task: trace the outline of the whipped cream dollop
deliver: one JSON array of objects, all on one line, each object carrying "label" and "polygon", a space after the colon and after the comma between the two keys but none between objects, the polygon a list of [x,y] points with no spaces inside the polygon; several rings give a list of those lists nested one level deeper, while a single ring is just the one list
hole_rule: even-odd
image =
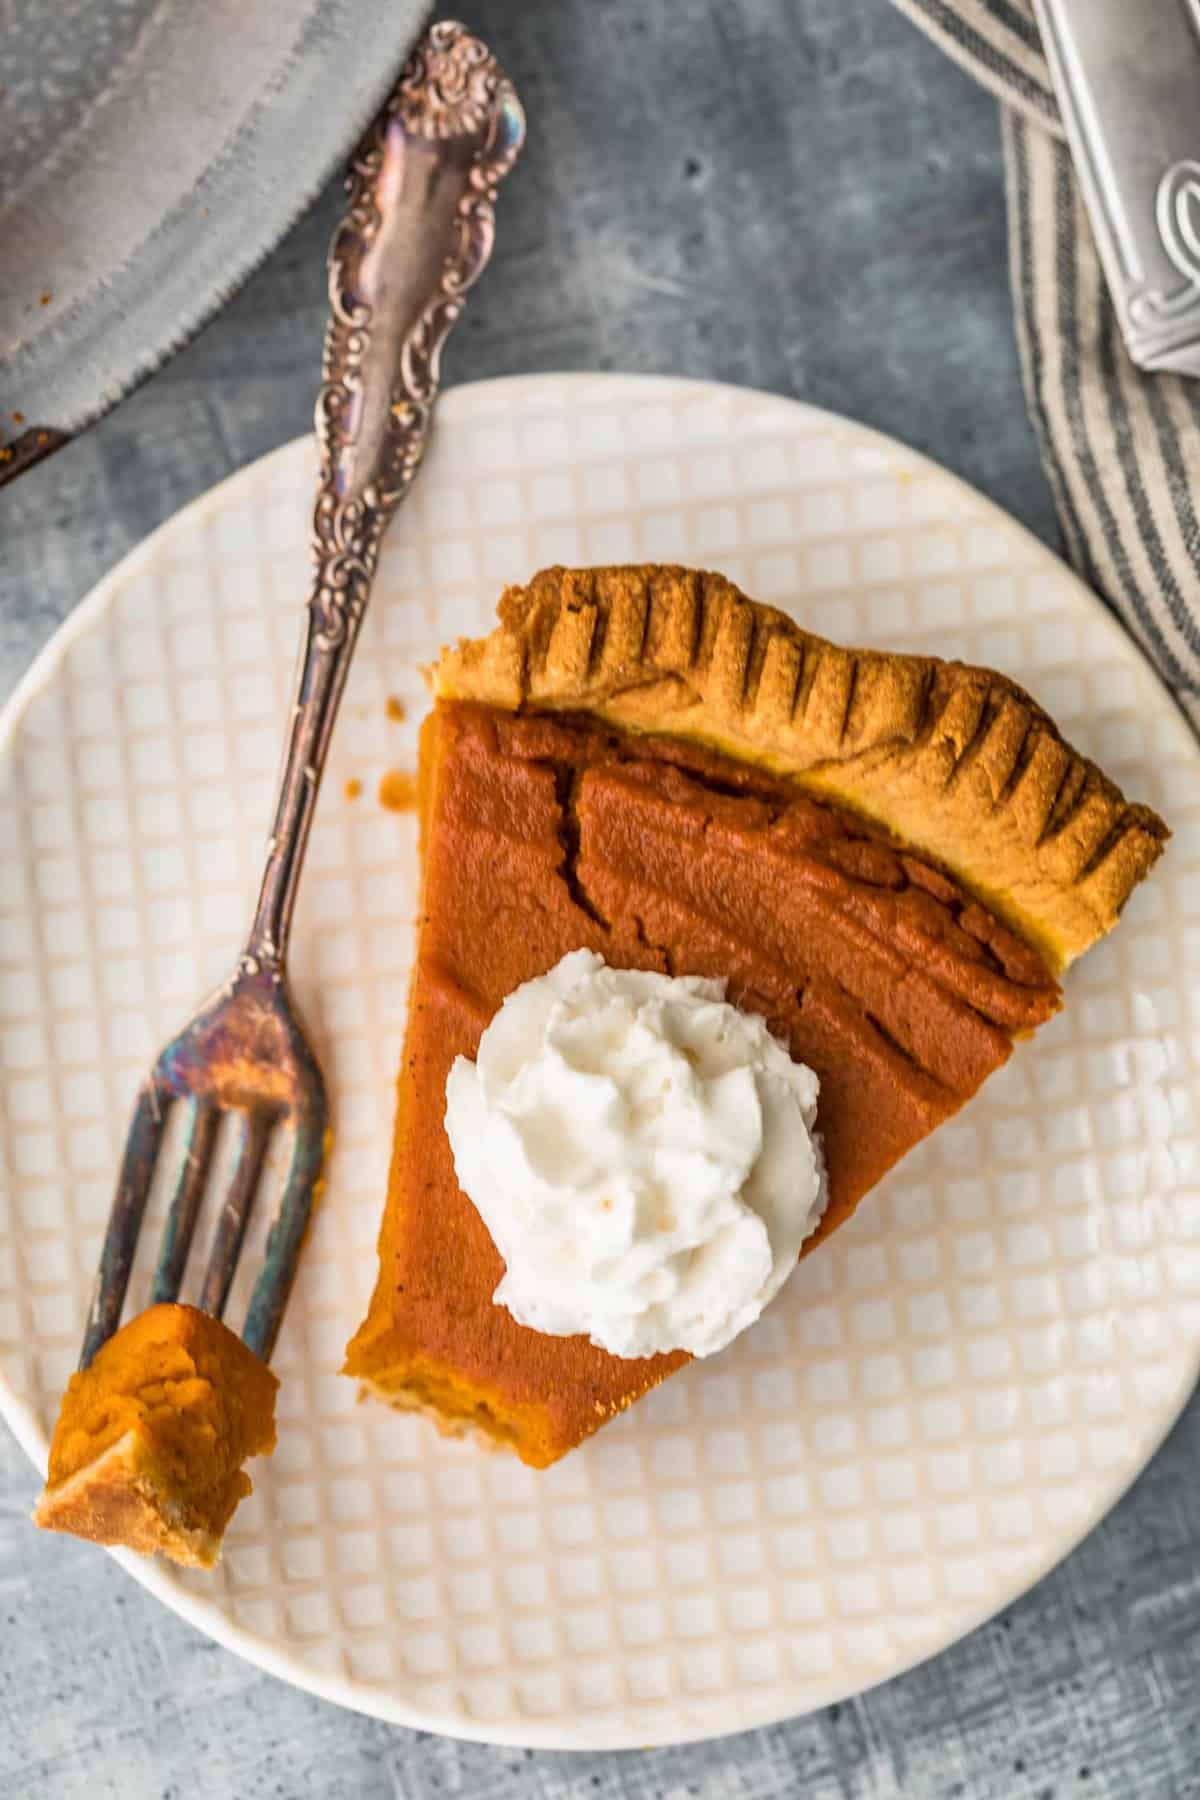
[{"label": "whipped cream dollop", "polygon": [[787,1278],[826,1204],[824,1169],[815,1127],[819,1082],[811,1069],[793,1060],[760,1019],[725,1002],[723,982],[610,969],[595,953],[578,950],[510,995],[482,1035],[476,1063],[459,1056],[447,1080],[446,1126],[460,1185],[478,1209],[507,1268],[493,1296],[522,1324],[549,1335],[584,1334],[609,1353],[628,1358],[681,1349],[700,1357],[719,1351],[759,1316]]}]

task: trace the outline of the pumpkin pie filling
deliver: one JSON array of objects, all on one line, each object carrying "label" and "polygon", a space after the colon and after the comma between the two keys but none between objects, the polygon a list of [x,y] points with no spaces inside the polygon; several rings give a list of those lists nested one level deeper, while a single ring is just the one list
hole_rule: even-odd
[{"label": "pumpkin pie filling", "polygon": [[33,1516],[39,1526],[149,1553],[158,1550],[180,1563],[209,1567],[216,1561],[224,1528],[241,1500],[253,1490],[242,1464],[251,1456],[269,1453],[275,1443],[274,1410],[278,1379],[220,1320],[189,1306],[163,1303],[134,1317],[103,1345],[88,1368],[70,1377],[51,1444],[47,1484]]},{"label": "pumpkin pie filling", "polygon": [[731,1002],[755,1013],[821,1081],[819,1122],[829,1176],[829,1206],[805,1253],[847,1218],[864,1195],[902,1155],[963,1104],[1010,1053],[1013,1038],[1032,1031],[1059,1007],[1060,989],[1042,957],[948,875],[851,813],[761,768],[683,741],[615,730],[583,714],[527,715],[466,701],[440,700],[424,728],[421,759],[423,899],[377,1283],[367,1318],[349,1347],[346,1370],[394,1405],[431,1412],[446,1430],[480,1429],[538,1467],[550,1463],[688,1359],[681,1353],[628,1361],[580,1339],[548,1337],[520,1326],[491,1297],[504,1269],[484,1223],[459,1188],[443,1123],[445,1082],[456,1055],[474,1056],[480,1035],[509,993],[577,949],[593,949],[612,967],[724,979]]}]

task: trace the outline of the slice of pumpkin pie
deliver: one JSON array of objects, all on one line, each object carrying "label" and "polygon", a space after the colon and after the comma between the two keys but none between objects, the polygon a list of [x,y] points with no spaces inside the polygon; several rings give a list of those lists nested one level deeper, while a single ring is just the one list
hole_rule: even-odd
[{"label": "slice of pumpkin pie", "polygon": [[[591,1038],[568,1077],[583,1106],[598,1105],[594,1156],[584,1135],[567,1142],[527,1098],[509,1105],[504,1138],[529,1182],[503,1206],[460,1118],[457,1159],[447,1127],[447,1097],[508,1000],[582,951],[589,970],[636,971],[763,1021],[772,1040],[816,1077],[823,1211],[794,1236],[806,1253],[838,1227],[898,1159],[954,1112],[1063,1001],[1057,976],[1110,927],[1163,848],[1167,828],[1067,744],[1037,703],[1003,675],[927,657],[838,648],[743,595],[722,577],[669,566],[546,571],[503,596],[493,634],[446,651],[433,672],[435,705],[423,729],[419,778],[423,876],[418,934],[377,1283],[344,1369],[393,1406],[427,1412],[448,1432],[478,1431],[538,1467],[551,1463],[688,1360],[685,1335],[649,1354],[615,1354],[605,1344],[641,1342],[636,1332],[569,1331],[573,1244],[596,1241],[590,1272],[632,1269],[661,1312],[705,1273],[698,1239],[681,1238],[679,1255],[646,1263],[642,1233],[676,1229],[693,1177],[677,1173],[649,1226],[623,1175],[602,1193],[620,1106]],[[594,1164],[596,1205],[633,1221],[615,1261],[612,1220],[582,1210],[535,1213],[531,1194],[567,1192],[572,1158]],[[553,1330],[533,1328],[494,1296],[521,1284],[512,1249],[517,1228],[543,1233],[542,1289],[526,1321],[557,1320]],[[698,1113],[692,1163],[662,1161],[654,1105],[644,1112],[647,1167],[696,1170],[700,1191],[743,1115],[714,1135]],[[660,1091],[678,1096],[680,1056],[696,1061],[685,1026],[675,1027],[677,1053]],[[625,1022],[666,1017],[658,989],[643,988]],[[703,1088],[711,1117],[733,1089]],[[484,1052],[490,1080],[508,1051]]]}]

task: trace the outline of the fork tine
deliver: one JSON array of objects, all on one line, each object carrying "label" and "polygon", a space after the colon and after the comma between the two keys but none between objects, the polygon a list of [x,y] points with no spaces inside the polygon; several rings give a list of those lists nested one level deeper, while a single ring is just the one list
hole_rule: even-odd
[{"label": "fork tine", "polygon": [[80,1369],[88,1368],[97,1351],[116,1329],[120,1318],[171,1095],[151,1077],[139,1089],[110,1215],[80,1358]]},{"label": "fork tine", "polygon": [[275,1120],[259,1109],[242,1114],[234,1168],[229,1187],[214,1231],[210,1255],[198,1304],[201,1309],[222,1317],[256,1190],[267,1145]]},{"label": "fork tine", "polygon": [[262,1268],[255,1283],[242,1335],[248,1346],[265,1361],[270,1360],[299,1259],[299,1254],[327,1150],[324,1124],[310,1119],[297,1127],[288,1172],[277,1216],[270,1227]]},{"label": "fork tine", "polygon": [[176,1300],[186,1264],[217,1132],[219,1109],[209,1101],[193,1098],[189,1102],[183,1157],[164,1229],[151,1297],[152,1304]]}]

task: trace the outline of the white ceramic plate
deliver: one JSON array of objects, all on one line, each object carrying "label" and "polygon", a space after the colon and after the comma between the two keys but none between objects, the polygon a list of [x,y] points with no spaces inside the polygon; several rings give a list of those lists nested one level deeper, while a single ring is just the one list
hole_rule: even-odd
[{"label": "white ceramic plate", "polygon": [[[342,717],[310,852],[293,956],[297,986],[332,1079],[337,1129],[329,1183],[279,1346],[281,1442],[234,1521],[221,1568],[208,1577],[122,1559],[164,1602],[252,1661],[329,1698],[390,1720],[491,1740],[559,1746],[644,1745],[714,1735],[813,1708],[890,1676],[944,1647],[1037,1580],[1097,1521],[1151,1456],[1193,1385],[1200,1341],[1200,1207],[1197,1202],[1200,987],[1200,774],[1195,743],[1135,649],[1072,576],[1031,537],[941,470],[854,425],[780,398],[677,381],[570,375],[481,384],[445,398],[431,460],[393,530]],[[1067,1009],[954,1121],[908,1159],[730,1352],[680,1374],[576,1454],[542,1475],[356,1400],[336,1368],[372,1283],[410,952],[416,862],[413,820],[381,810],[374,789],[385,768],[412,766],[423,691],[417,666],[454,634],[486,630],[499,588],[548,562],[667,558],[713,566],[836,638],[976,658],[1026,682],[1076,740],[1175,825],[1172,849],[1115,934],[1069,975]],[[42,657],[6,713],[0,756],[0,1034],[5,1182],[0,1209],[0,1404],[38,1463],[77,1347],[133,1086],[155,1048],[231,961],[257,873],[303,596],[313,451],[300,441],[248,469],[176,517],[104,581]],[[389,693],[409,708],[403,725],[384,715]]]}]

